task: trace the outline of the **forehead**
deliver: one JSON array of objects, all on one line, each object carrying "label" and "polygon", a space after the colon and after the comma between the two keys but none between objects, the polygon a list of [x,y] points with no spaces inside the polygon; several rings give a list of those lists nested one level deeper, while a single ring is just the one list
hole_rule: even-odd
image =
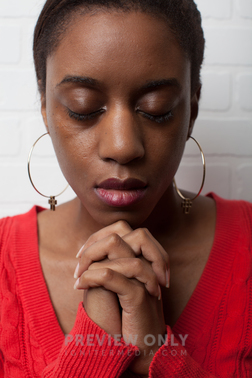
[{"label": "forehead", "polygon": [[65,32],[63,37],[56,50],[47,60],[47,79],[55,85],[66,75],[83,75],[96,78],[99,82],[109,78],[115,82],[129,85],[141,80],[146,81],[147,75],[149,80],[164,76],[177,77],[188,80],[190,79],[190,63],[167,24],[163,19],[140,12],[98,11],[99,12],[75,16]]}]

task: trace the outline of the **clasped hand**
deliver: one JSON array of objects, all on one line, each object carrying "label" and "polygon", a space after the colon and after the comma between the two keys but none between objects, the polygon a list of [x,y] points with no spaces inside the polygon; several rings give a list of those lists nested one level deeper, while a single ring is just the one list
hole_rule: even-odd
[{"label": "clasped hand", "polygon": [[[139,229],[133,230],[125,221],[120,221],[93,234],[87,241],[78,254],[79,262],[76,269],[75,278],[78,278],[75,285],[75,289],[84,289],[84,296],[83,303],[88,316],[99,326],[112,336],[121,335],[125,341],[134,340],[141,354],[135,358],[130,366],[130,370],[137,374],[148,375],[149,366],[153,356],[160,346],[158,342],[160,334],[164,337],[166,332],[161,297],[161,286],[169,287],[169,261],[167,253],[147,229]],[[153,335],[156,341],[151,347],[145,344],[145,335]]]}]

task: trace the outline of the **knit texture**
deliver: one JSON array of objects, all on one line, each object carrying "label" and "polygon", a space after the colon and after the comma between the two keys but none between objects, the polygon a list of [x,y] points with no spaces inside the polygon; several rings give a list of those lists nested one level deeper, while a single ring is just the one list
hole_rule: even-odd
[{"label": "knit texture", "polygon": [[[34,207],[29,213],[0,220],[0,378],[64,377],[107,378],[119,377],[127,368],[135,357],[138,351],[137,347],[126,344],[123,340],[119,343],[114,340],[88,317],[81,302],[78,308],[75,324],[70,334],[65,338],[56,317],[45,282],[39,258],[37,231],[37,213],[43,209]],[[161,346],[154,356],[149,371],[149,377],[201,378],[206,377],[239,377],[244,378],[252,376],[252,306],[251,301],[252,287],[251,283],[252,221],[252,205],[242,201],[226,201],[212,194],[217,206],[217,219],[214,243],[208,261],[198,284],[185,308],[172,330],[167,325],[167,339],[165,344]]]}]

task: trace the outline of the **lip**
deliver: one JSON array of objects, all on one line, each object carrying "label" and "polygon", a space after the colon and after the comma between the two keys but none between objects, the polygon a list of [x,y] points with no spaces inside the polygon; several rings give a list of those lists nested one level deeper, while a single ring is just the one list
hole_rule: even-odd
[{"label": "lip", "polygon": [[125,180],[115,178],[111,178],[102,182],[96,186],[95,191],[98,196],[102,201],[110,206],[117,207],[123,207],[128,206],[140,201],[144,196],[146,192],[147,187],[146,183],[138,179],[133,178],[129,178]]}]

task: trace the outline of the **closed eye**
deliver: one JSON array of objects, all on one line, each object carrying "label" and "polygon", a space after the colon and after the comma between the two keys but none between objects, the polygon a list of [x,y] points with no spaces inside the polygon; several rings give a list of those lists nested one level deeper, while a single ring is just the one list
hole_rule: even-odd
[{"label": "closed eye", "polygon": [[173,116],[172,112],[170,111],[162,115],[154,115],[138,110],[138,112],[146,118],[150,120],[155,122],[160,123],[166,122],[172,118]]},{"label": "closed eye", "polygon": [[94,112],[93,112],[86,114],[82,114],[76,113],[67,108],[67,110],[69,117],[74,119],[78,121],[87,121],[92,119],[101,114],[106,110],[104,109],[100,109]]},{"label": "closed eye", "polygon": [[[94,112],[93,112],[86,114],[81,114],[74,112],[67,108],[67,110],[69,117],[74,119],[78,121],[86,121],[91,120],[97,116],[105,112],[105,109],[100,109]],[[138,110],[138,114],[139,113],[146,118],[154,122],[161,123],[166,122],[172,118],[173,116],[172,112],[170,111],[162,115],[154,115]]]}]

